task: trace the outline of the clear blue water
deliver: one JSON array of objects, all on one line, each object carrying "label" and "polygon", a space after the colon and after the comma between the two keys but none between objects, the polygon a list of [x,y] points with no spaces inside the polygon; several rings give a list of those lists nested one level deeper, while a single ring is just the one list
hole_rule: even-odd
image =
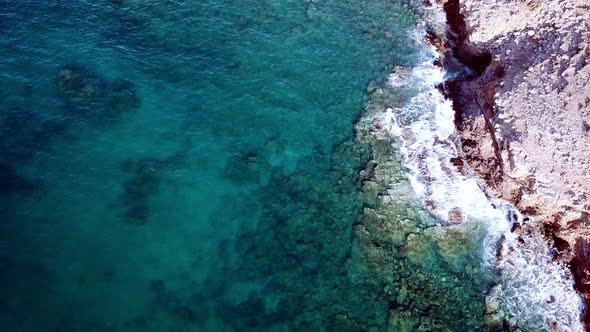
[{"label": "clear blue water", "polygon": [[[110,0],[0,1],[0,244],[0,326],[7,331],[388,331],[388,313],[397,308],[392,301],[400,295],[385,291],[387,282],[373,276],[361,259],[350,259],[354,241],[353,226],[363,208],[357,185],[359,169],[364,168],[370,151],[353,143],[353,127],[364,107],[366,86],[372,80],[380,81],[393,65],[411,66],[416,55],[407,34],[416,19],[398,0],[320,0],[227,0],[181,1]],[[399,307],[415,317],[437,317],[445,324],[464,324],[461,307],[446,321],[427,302],[413,312],[399,303]],[[399,255],[388,261],[391,265],[412,265]],[[475,286],[474,296],[466,301],[481,300],[481,290]],[[441,267],[435,264],[423,273],[439,273]]]}]

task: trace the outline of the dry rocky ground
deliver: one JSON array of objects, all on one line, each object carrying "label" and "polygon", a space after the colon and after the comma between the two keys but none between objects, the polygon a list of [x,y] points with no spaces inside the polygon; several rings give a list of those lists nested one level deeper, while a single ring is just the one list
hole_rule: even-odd
[{"label": "dry rocky ground", "polygon": [[[444,54],[443,67],[456,76],[442,87],[453,102],[456,113],[455,122],[461,138],[465,160],[481,177],[497,196],[511,202],[524,214],[541,222],[549,240],[574,275],[577,289],[589,306],[590,299],[590,1],[584,0],[439,0],[447,15],[448,32],[439,45]],[[584,321],[590,323],[590,310],[586,310]]]}]

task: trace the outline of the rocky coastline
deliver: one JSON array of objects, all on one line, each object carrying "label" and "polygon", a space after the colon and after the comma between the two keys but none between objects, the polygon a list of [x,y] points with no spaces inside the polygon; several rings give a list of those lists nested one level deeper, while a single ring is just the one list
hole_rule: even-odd
[{"label": "rocky coastline", "polygon": [[517,233],[538,230],[543,233],[554,251],[554,261],[568,265],[574,278],[576,290],[584,300],[586,308],[582,318],[586,329],[590,328],[590,221],[590,157],[586,150],[590,143],[590,5],[584,0],[545,1],[541,0],[501,0],[490,2],[470,0],[441,0],[427,6],[441,6],[446,14],[447,28],[444,34],[434,29],[429,38],[441,55],[441,64],[449,76],[440,89],[452,101],[455,112],[455,125],[460,137],[462,152],[461,160],[454,163],[460,168],[464,161],[478,174],[491,194],[512,204],[524,215],[523,222],[512,230]]}]

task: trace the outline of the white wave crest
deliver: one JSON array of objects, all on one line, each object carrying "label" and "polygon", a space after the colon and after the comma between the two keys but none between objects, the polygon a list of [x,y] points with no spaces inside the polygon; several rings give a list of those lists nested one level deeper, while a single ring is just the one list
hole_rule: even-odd
[{"label": "white wave crest", "polygon": [[[526,331],[583,331],[580,318],[583,309],[581,299],[574,290],[572,278],[568,270],[561,264],[555,263],[549,247],[532,220],[525,224],[522,215],[508,204],[490,196],[469,166],[461,161],[461,144],[454,125],[454,112],[450,101],[446,100],[436,86],[444,81],[445,75],[442,69],[433,64],[438,52],[425,42],[424,28],[418,28],[416,34],[417,40],[422,50],[422,61],[411,70],[398,67],[391,74],[388,81],[390,88],[397,90],[405,90],[414,95],[400,108],[389,108],[378,119],[398,144],[414,190],[425,207],[445,225],[458,228],[470,223],[484,223],[487,229],[484,263],[491,273],[496,273],[498,283],[487,297],[489,315],[501,320],[507,320],[513,327]],[[514,228],[523,229],[522,234],[510,230]]]}]

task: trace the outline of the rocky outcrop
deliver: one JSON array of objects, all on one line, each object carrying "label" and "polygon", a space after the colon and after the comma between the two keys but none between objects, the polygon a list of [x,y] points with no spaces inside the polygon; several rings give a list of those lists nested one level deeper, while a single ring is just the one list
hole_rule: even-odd
[{"label": "rocky outcrop", "polygon": [[[590,57],[590,5],[584,0],[545,1],[541,0],[502,0],[491,2],[468,0],[440,1],[444,7],[449,25],[445,43],[439,45],[444,57],[443,65],[450,75],[443,89],[447,96],[452,99],[456,114],[456,126],[462,142],[464,158],[486,183],[495,195],[510,202],[526,215],[540,221],[546,236],[561,260],[568,264],[575,278],[576,287],[590,308],[590,180],[590,158],[586,150],[590,143]],[[586,328],[590,327],[590,310],[585,311]]]}]

